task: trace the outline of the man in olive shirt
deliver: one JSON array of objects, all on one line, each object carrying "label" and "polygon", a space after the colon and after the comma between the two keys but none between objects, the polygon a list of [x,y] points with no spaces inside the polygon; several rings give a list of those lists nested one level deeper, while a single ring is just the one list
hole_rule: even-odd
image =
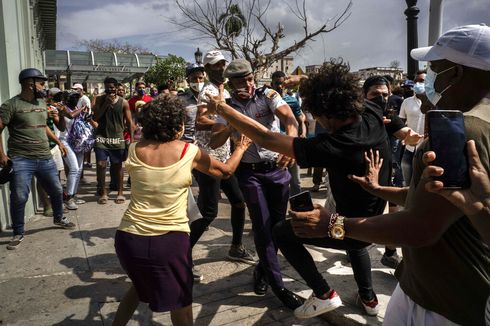
[{"label": "man in olive shirt", "polygon": [[97,180],[98,186],[97,193],[99,195],[98,204],[106,204],[108,199],[107,190],[105,186],[105,176],[107,164],[107,159],[109,158],[119,180],[118,185],[118,191],[115,203],[120,204],[125,203],[125,198],[123,195],[123,175],[122,164],[126,159],[127,155],[126,144],[123,135],[125,124],[130,133],[130,141],[132,141],[133,132],[134,128],[128,102],[116,94],[116,88],[118,83],[115,78],[109,77],[104,80],[105,91],[105,95],[97,97],[94,107],[94,118],[90,121],[95,130],[95,135],[96,139],[95,146],[95,150],[97,165]]},{"label": "man in olive shirt", "polygon": [[0,135],[0,166],[5,167],[11,161],[13,174],[10,184],[10,212],[12,220],[13,237],[6,249],[15,249],[24,239],[24,223],[25,206],[28,199],[32,177],[36,176],[50,197],[53,210],[54,224],[67,228],[74,228],[76,225],[63,216],[63,195],[56,165],[51,154],[48,141],[48,137],[60,143],[46,124],[47,118],[47,109],[46,102],[42,99],[45,94],[43,90],[46,77],[38,70],[33,68],[23,69],[19,75],[19,81],[21,85],[21,93],[2,104],[0,111],[0,134],[6,126],[9,130],[8,149],[8,157],[4,152]]},{"label": "man in olive shirt", "polygon": [[[486,221],[478,217],[464,216],[463,212],[442,197],[427,191],[424,186],[426,180],[422,179],[423,153],[431,149],[427,141],[422,144],[414,156],[413,174],[410,188],[375,187],[371,193],[406,207],[404,211],[367,218],[347,218],[343,220],[322,209],[304,213],[292,214],[296,224],[296,233],[306,237],[313,237],[327,233],[332,236],[344,229],[346,237],[368,242],[401,246],[403,250],[403,259],[395,273],[399,283],[392,296],[385,315],[384,325],[484,325],[485,303],[490,293],[490,251],[477,230],[485,230]],[[468,140],[474,140],[484,169],[490,171],[490,63],[490,27],[483,25],[468,25],[450,30],[441,36],[433,47],[414,49],[411,54],[417,60],[429,62],[425,84],[426,94],[431,103],[440,109],[464,111],[466,136]],[[306,218],[310,219],[310,224],[306,230]]]}]

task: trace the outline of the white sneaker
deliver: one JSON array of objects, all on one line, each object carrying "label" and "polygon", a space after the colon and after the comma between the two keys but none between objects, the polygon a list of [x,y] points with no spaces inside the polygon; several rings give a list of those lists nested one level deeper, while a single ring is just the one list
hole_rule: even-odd
[{"label": "white sneaker", "polygon": [[314,293],[307,299],[303,305],[295,309],[294,312],[295,317],[303,319],[310,318],[314,317],[333,310],[337,308],[342,305],[342,302],[335,290],[332,290],[328,298],[326,299],[320,299],[315,296]]},{"label": "white sneaker", "polygon": [[367,302],[365,301],[358,295],[357,299],[360,303],[367,315],[372,316],[377,316],[379,312],[379,305],[378,300],[376,296],[371,300]]}]

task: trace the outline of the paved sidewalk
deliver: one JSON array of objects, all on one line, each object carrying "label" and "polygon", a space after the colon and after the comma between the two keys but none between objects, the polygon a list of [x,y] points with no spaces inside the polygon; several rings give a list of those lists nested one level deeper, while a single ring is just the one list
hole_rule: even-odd
[{"label": "paved sidewalk", "polygon": [[[0,233],[0,325],[111,325],[118,304],[129,285],[129,281],[121,269],[114,251],[113,242],[114,233],[129,200],[129,191],[125,192],[127,200],[126,204],[118,205],[114,203],[115,193],[110,194],[110,202],[106,205],[97,205],[95,195],[95,169],[90,169],[85,172],[88,183],[82,184],[80,197],[88,201],[77,210],[69,212],[68,216],[77,223],[77,230],[64,230],[53,226],[51,218],[37,216],[27,224],[25,240],[17,250],[10,251],[5,248],[11,236],[10,232]],[[329,283],[337,290],[344,303],[343,307],[317,318],[302,320],[295,319],[292,312],[282,307],[281,302],[270,293],[262,297],[256,296],[252,290],[252,267],[246,264],[227,261],[226,257],[231,241],[231,226],[229,220],[229,205],[223,199],[220,204],[220,215],[195,247],[193,253],[196,266],[204,275],[204,281],[194,286],[194,316],[196,325],[355,325],[359,324],[380,325],[389,296],[396,285],[393,270],[385,268],[379,263],[384,248],[374,246],[370,249],[373,265],[373,281],[375,290],[381,302],[382,311],[378,317],[365,316],[355,302],[357,290],[345,252],[312,247],[311,252]],[[284,277],[287,287],[306,298],[311,292],[298,275],[281,256]],[[150,313],[143,303],[138,309],[129,325],[148,325]],[[248,248],[253,249],[250,219],[246,221],[243,241]],[[170,325],[169,313],[152,315],[153,325]],[[311,186],[310,177],[303,177],[305,189]],[[325,196],[325,191],[313,194],[318,198]]]}]

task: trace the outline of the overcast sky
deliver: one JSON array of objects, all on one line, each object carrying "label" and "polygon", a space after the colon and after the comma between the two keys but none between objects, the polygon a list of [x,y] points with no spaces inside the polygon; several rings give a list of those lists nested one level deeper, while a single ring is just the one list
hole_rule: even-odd
[{"label": "overcast sky", "polygon": [[[198,46],[204,52],[213,48],[209,40],[199,39],[188,31],[178,30],[169,22],[169,18],[180,18],[181,15],[175,5],[175,0],[86,0],[82,1],[58,0],[57,50],[83,50],[77,46],[77,42],[84,39],[114,39],[142,46],[158,54],[165,55],[169,53],[179,55],[190,61],[194,61],[193,54]],[[406,67],[406,18],[403,12],[407,7],[404,0],[354,0],[350,18],[339,28],[327,34],[317,37],[316,41],[294,55],[296,65],[318,64],[331,57],[342,57],[350,63],[353,70],[376,66],[388,66],[391,61],[396,60],[400,61],[402,68]],[[484,23],[490,26],[490,0],[443,0],[443,31],[457,26],[475,23]],[[280,40],[284,47],[301,38],[303,32],[301,24],[283,4],[285,0],[272,0],[271,8],[267,14],[268,24],[275,27],[279,21],[284,26],[286,37]],[[310,25],[313,29],[342,11],[349,0],[306,0]],[[418,25],[419,46],[426,46],[428,41],[428,10],[429,0],[419,0],[417,5],[420,10]]]}]

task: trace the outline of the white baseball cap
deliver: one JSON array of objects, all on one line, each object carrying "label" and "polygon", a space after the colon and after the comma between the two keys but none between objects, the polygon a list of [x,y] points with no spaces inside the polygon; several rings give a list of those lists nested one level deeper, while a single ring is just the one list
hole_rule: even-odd
[{"label": "white baseball cap", "polygon": [[82,89],[83,91],[83,87],[82,84],[78,83],[77,83],[73,85],[72,88],[73,89]]},{"label": "white baseball cap", "polygon": [[455,63],[485,71],[490,71],[490,28],[484,24],[478,24],[476,25],[468,25],[454,28],[441,35],[433,46],[417,48],[411,51],[411,55],[413,59],[421,61],[433,61],[445,59]]},{"label": "white baseball cap", "polygon": [[203,60],[203,65],[209,64],[213,65],[217,63],[222,60],[226,60],[221,51],[217,50],[213,50],[206,53]]}]

